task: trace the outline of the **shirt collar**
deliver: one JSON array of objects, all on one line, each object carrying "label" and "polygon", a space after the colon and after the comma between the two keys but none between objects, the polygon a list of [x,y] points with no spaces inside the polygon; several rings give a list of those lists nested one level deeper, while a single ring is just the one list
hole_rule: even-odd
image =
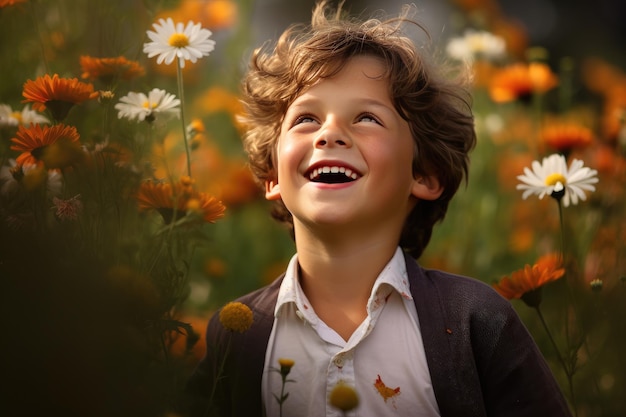
[{"label": "shirt collar", "polygon": [[[383,269],[375,281],[370,298],[368,302],[368,312],[372,310],[373,304],[379,302],[382,288],[389,286],[407,300],[413,300],[410,291],[406,266],[402,250],[399,246],[391,259]],[[305,315],[310,305],[300,285],[298,277],[299,275],[298,259],[297,254],[294,254],[287,267],[278,295],[275,311],[275,316],[278,316],[283,306],[289,303],[295,303],[298,311],[303,311]],[[387,296],[391,291],[386,291]]]}]

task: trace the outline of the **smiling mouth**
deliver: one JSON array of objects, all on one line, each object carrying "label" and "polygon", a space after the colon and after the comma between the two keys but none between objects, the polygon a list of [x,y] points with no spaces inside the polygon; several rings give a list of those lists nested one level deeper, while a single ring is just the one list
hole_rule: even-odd
[{"label": "smiling mouth", "polygon": [[323,166],[314,169],[307,174],[309,178],[312,182],[331,183],[329,184],[340,183],[345,183],[354,181],[358,179],[359,175],[355,172],[348,168],[336,166]]}]

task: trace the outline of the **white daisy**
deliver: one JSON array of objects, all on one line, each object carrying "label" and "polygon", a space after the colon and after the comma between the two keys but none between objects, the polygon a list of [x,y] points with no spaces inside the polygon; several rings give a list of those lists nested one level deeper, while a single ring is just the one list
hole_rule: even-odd
[{"label": "white daisy", "polygon": [[[0,194],[4,196],[13,196],[22,190],[24,180],[28,181],[29,176],[36,177],[41,177],[41,171],[46,168],[33,164],[18,166],[14,159],[9,159],[6,164],[0,167]],[[63,176],[59,170],[47,170],[46,188],[48,196],[57,196],[61,194],[63,187]]]},{"label": "white daisy", "polygon": [[50,124],[50,120],[46,117],[38,112],[31,109],[29,105],[26,105],[21,112],[12,110],[11,106],[4,104],[0,104],[0,127],[15,127],[21,124],[27,126],[31,124]]},{"label": "white daisy", "polygon": [[175,97],[176,96],[165,91],[154,87],[147,96],[143,93],[131,92],[120,98],[120,102],[114,106],[118,111],[118,118],[126,117],[130,120],[136,119],[140,122],[145,120],[151,122],[155,119],[157,114],[162,114],[167,115],[174,114],[179,116],[180,112],[180,100]]},{"label": "white daisy", "polygon": [[533,160],[532,167],[532,171],[528,168],[524,168],[524,174],[517,177],[522,183],[517,185],[517,189],[524,190],[522,197],[524,199],[533,194],[537,194],[540,200],[547,194],[557,199],[561,198],[565,207],[569,206],[570,202],[574,205],[578,204],[578,199],[585,201],[586,197],[585,191],[595,191],[595,186],[591,184],[598,183],[597,171],[583,166],[583,161],[574,159],[568,170],[566,158],[560,154],[553,154],[544,158],[542,163]]},{"label": "white daisy", "polygon": [[144,44],[143,52],[148,54],[149,58],[158,55],[157,64],[164,63],[168,65],[172,63],[175,58],[178,58],[181,67],[184,67],[185,60],[190,60],[193,64],[200,58],[204,56],[208,56],[210,52],[214,50],[215,41],[209,39],[212,34],[210,30],[201,27],[201,23],[195,24],[190,20],[185,27],[181,22],[175,24],[171,18],[167,18],[167,20],[159,19],[159,23],[154,23],[153,26],[156,31],[147,30],[147,34],[151,41]]},{"label": "white daisy", "polygon": [[491,60],[495,60],[503,57],[506,51],[506,45],[504,39],[489,32],[485,31],[476,31],[469,28],[462,37],[452,38],[446,46],[446,51],[450,57],[454,58],[461,61],[473,61],[474,59],[481,58]]}]

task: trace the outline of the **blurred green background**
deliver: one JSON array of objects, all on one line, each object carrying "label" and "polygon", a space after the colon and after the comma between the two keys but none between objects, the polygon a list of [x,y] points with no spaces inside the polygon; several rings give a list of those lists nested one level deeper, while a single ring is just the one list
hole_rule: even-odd
[{"label": "blurred green background", "polygon": [[[269,206],[247,172],[236,119],[239,82],[251,50],[276,37],[291,23],[307,23],[314,1],[254,0],[72,0],[11,2],[0,0],[0,103],[21,111],[23,83],[45,74],[81,79],[80,56],[124,56],[145,66],[146,75],[117,85],[113,102],[90,102],[74,107],[65,123],[76,126],[86,147],[111,142],[133,147],[135,171],[163,177],[166,170],[182,175],[184,153],[177,121],[152,128],[118,119],[112,104],[129,91],[147,91],[158,86],[178,96],[175,66],[158,65],[141,51],[147,32],[158,18],[170,16],[177,21],[194,20],[214,32],[215,51],[183,70],[187,122],[195,121],[204,128],[194,139],[193,176],[199,189],[220,198],[227,207],[225,218],[177,234],[177,242],[162,243],[173,257],[156,257],[160,218],[139,215],[119,186],[135,176],[128,171],[117,171],[110,177],[81,177],[74,184],[84,197],[106,196],[91,206],[85,201],[84,219],[73,225],[54,223],[37,232],[25,233],[12,227],[9,221],[15,198],[4,185],[12,181],[8,167],[17,154],[9,148],[16,128],[2,125],[0,140],[0,162],[4,170],[0,182],[0,275],[3,327],[2,374],[7,376],[0,411],[5,415],[165,415],[173,410],[184,380],[202,353],[202,340],[186,349],[185,344],[196,340],[176,323],[191,323],[195,332],[202,334],[207,318],[221,305],[276,278],[295,250],[286,230],[270,218]],[[478,75],[473,98],[480,144],[473,155],[469,184],[454,199],[444,223],[436,227],[431,244],[420,261],[423,265],[471,276],[490,284],[560,246],[558,212],[553,201],[522,200],[514,185],[523,167],[555,150],[541,142],[541,128],[549,117],[577,122],[593,132],[593,143],[573,153],[599,172],[598,190],[586,201],[565,211],[567,241],[576,261],[568,279],[577,294],[578,306],[568,304],[563,294],[568,291],[563,280],[545,288],[543,307],[557,340],[576,364],[575,398],[569,397],[579,416],[626,416],[626,330],[624,322],[626,289],[624,167],[625,132],[622,127],[626,106],[626,58],[623,48],[626,37],[626,3],[620,0],[578,1],[534,0],[432,0],[416,2],[418,20],[430,30],[430,43],[423,34],[412,34],[426,49],[445,59],[446,44],[469,28],[489,31],[507,40],[507,57],[489,71],[517,62],[527,63],[533,46],[560,80],[559,87],[530,102],[495,103],[489,96],[489,83]],[[513,301],[569,396],[568,382],[536,313],[518,300]],[[145,285],[132,274],[119,277],[112,290],[109,273],[126,258],[145,268],[147,253],[156,266]],[[346,0],[344,6],[358,17],[382,10],[391,16],[400,12],[403,2]],[[594,278],[602,281],[602,291],[592,291],[589,285]],[[151,290],[159,294],[156,308],[147,298]],[[110,88],[95,80],[96,91]],[[576,331],[570,333],[574,308]]]}]

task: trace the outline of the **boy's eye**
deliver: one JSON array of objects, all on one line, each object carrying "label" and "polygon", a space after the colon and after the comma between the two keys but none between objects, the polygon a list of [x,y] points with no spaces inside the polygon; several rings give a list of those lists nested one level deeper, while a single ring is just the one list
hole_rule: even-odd
[{"label": "boy's eye", "polygon": [[294,126],[299,124],[306,123],[310,123],[315,122],[315,120],[312,116],[308,115],[303,115],[296,118],[293,124]]},{"label": "boy's eye", "polygon": [[380,122],[377,118],[372,115],[368,113],[367,113],[359,116],[357,120],[360,122],[371,122],[375,123],[380,124]]}]

